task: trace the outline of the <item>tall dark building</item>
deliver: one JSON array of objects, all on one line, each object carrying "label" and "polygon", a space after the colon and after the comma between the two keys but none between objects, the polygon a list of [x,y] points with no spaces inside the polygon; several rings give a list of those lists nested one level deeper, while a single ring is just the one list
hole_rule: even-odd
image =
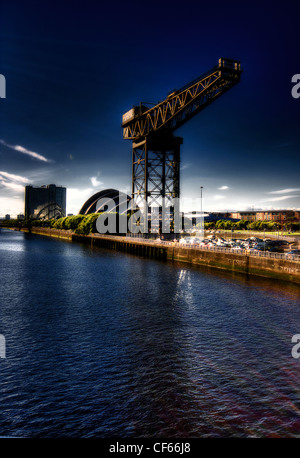
[{"label": "tall dark building", "polygon": [[38,187],[28,186],[25,187],[25,218],[40,219],[48,219],[61,217],[66,215],[66,187],[58,187],[53,184]]}]

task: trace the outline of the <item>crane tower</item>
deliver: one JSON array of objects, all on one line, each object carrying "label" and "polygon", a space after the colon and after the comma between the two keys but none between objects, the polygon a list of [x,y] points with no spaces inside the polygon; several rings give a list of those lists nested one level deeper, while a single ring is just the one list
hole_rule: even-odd
[{"label": "crane tower", "polygon": [[164,198],[165,205],[172,204],[172,199],[180,196],[180,146],[183,141],[182,137],[177,137],[172,133],[240,81],[241,70],[240,61],[220,58],[217,65],[205,74],[178,90],[174,90],[162,101],[153,106],[142,102],[125,113],[122,118],[123,135],[124,139],[132,140],[132,197],[138,205],[139,199],[143,199],[149,207],[161,207]]}]

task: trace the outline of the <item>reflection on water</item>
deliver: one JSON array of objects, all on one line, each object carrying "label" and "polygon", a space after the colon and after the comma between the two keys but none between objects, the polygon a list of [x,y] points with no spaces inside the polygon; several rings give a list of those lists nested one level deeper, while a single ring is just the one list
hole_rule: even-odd
[{"label": "reflection on water", "polygon": [[34,437],[110,437],[114,436],[157,437],[266,437],[299,436],[300,418],[299,362],[291,357],[291,336],[300,332],[300,301],[299,286],[265,279],[257,279],[178,264],[165,263],[108,251],[26,234],[3,231],[0,237],[1,254],[0,315],[0,331],[7,339],[7,358],[0,361],[0,426],[2,435]]},{"label": "reflection on water", "polygon": [[26,246],[25,244],[24,235],[23,233],[17,232],[14,235],[14,237],[8,237],[7,230],[2,230],[0,227],[0,250],[3,251],[11,252],[16,251],[24,251]]}]

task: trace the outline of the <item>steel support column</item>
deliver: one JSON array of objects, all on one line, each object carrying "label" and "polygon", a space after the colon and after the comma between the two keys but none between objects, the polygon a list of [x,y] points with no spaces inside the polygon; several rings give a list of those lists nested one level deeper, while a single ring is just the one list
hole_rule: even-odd
[{"label": "steel support column", "polygon": [[162,206],[172,207],[173,203],[172,198],[180,198],[180,146],[184,140],[180,137],[174,137],[170,132],[159,136],[149,136],[138,142],[133,142],[132,157],[132,197],[137,205],[141,205],[144,200],[149,208],[159,208],[158,216],[160,221],[162,217]]}]

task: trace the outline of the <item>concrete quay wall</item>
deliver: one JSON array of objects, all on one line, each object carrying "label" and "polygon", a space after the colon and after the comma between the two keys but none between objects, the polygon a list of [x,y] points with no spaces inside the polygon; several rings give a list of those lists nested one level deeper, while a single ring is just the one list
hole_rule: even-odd
[{"label": "concrete quay wall", "polygon": [[87,236],[74,234],[73,232],[46,228],[33,228],[29,231],[34,234],[44,235],[68,240],[81,243],[89,244],[91,247],[96,246],[103,248],[112,249],[129,253],[154,259],[168,261],[177,261],[197,265],[205,265],[214,268],[223,269],[228,271],[239,272],[249,275],[254,275],[284,280],[300,284],[300,262],[294,260],[270,258],[259,256],[254,256],[243,254],[223,252],[181,247],[173,245],[121,236],[91,235]]},{"label": "concrete quay wall", "polygon": [[223,253],[219,251],[213,251],[189,248],[171,247],[167,247],[167,258],[178,261],[185,262],[192,264],[205,265],[212,267],[253,275],[275,278],[294,282],[300,284],[300,262],[291,260],[252,256],[235,253]]},{"label": "concrete quay wall", "polygon": [[33,227],[29,228],[11,228],[12,230],[19,231],[19,230],[23,232],[35,234],[40,235],[50,236],[56,238],[70,240],[71,242],[73,234],[71,231],[51,228]]},{"label": "concrete quay wall", "polygon": [[254,256],[243,254],[214,251],[180,247],[167,244],[138,240],[134,240],[124,237],[100,236],[74,236],[73,240],[81,241],[86,243],[88,238],[91,245],[123,251],[151,258],[165,260],[178,261],[196,265],[205,265],[210,267],[244,273],[250,275],[255,275],[278,279],[286,280],[300,284],[300,262],[292,260],[271,258]]}]

